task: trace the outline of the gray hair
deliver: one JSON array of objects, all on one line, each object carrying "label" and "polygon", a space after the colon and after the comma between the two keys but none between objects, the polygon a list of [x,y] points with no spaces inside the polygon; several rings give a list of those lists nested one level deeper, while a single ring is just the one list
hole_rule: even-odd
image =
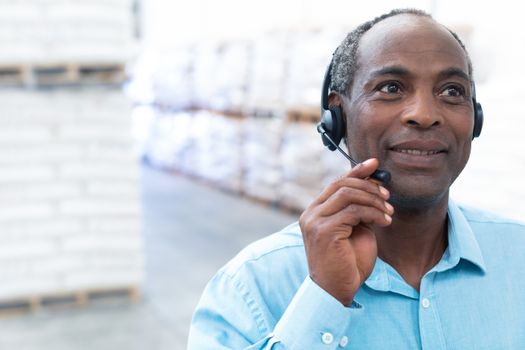
[{"label": "gray hair", "polygon": [[[432,19],[431,15],[421,10],[408,8],[410,9],[395,9],[389,12],[364,23],[360,25],[348,34],[338,47],[334,53],[332,60],[331,80],[330,89],[346,96],[352,83],[357,67],[357,51],[361,37],[376,24],[387,18],[402,14],[410,14],[418,16],[425,17]],[[450,29],[446,28],[457,41],[466,54],[468,66],[468,73],[472,81],[472,64],[468,53],[463,43],[457,34]]]}]

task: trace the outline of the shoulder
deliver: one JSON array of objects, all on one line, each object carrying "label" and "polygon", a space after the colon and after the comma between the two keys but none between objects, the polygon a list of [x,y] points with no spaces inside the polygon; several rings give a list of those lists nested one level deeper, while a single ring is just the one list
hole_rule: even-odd
[{"label": "shoulder", "polygon": [[525,234],[525,222],[505,217],[499,214],[473,207],[463,205],[459,205],[459,208],[463,214],[466,220],[473,226],[484,226],[496,228],[505,228],[512,231],[519,231]]},{"label": "shoulder", "polygon": [[[228,348],[243,348],[249,344],[253,344],[268,336],[295,294],[305,277],[306,265],[302,236],[298,224],[294,223],[279,231],[249,245],[240,252],[214,275],[205,288],[193,317],[189,341],[193,348],[210,348],[210,344],[229,344]],[[216,348],[227,348],[216,345]]]},{"label": "shoulder", "polygon": [[274,267],[301,269],[302,262],[305,258],[303,239],[298,223],[295,222],[279,231],[252,243],[242,250],[218,272],[233,278],[244,271],[248,270],[253,274],[271,273]]},{"label": "shoulder", "polygon": [[517,220],[511,219],[495,213],[468,206],[460,206],[459,208],[481,247],[484,248],[494,250],[498,247],[509,253],[513,251],[517,248],[525,246],[525,223]]},{"label": "shoulder", "polygon": [[[294,223],[280,231],[255,242],[246,247],[222,268],[221,268],[209,284],[220,292],[218,297],[224,303],[237,305],[239,295],[260,324],[264,318],[264,324],[282,314],[305,279],[308,275],[308,270],[302,235],[298,224]],[[261,325],[258,329],[265,329]],[[271,330],[270,325],[266,327]]]}]

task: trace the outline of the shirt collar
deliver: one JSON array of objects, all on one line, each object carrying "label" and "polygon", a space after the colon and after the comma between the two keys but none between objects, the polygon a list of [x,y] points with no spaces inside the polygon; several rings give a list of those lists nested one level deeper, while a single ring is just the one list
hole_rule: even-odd
[{"label": "shirt collar", "polygon": [[[473,232],[467,220],[457,205],[451,200],[449,200],[448,207],[448,246],[440,261],[431,271],[440,272],[450,269],[458,265],[461,259],[467,260],[477,266],[484,272],[486,271],[484,260],[480,248]],[[365,282],[367,286],[375,290],[382,291],[388,291],[395,288],[400,277],[390,266],[379,258],[377,258],[372,272]]]},{"label": "shirt collar", "polygon": [[448,226],[448,248],[442,260],[446,258],[455,265],[462,259],[469,261],[478,267],[484,272],[486,272],[485,262],[484,261],[481,250],[470,225],[460,208],[451,200],[449,200],[448,211],[448,217],[449,221]]}]

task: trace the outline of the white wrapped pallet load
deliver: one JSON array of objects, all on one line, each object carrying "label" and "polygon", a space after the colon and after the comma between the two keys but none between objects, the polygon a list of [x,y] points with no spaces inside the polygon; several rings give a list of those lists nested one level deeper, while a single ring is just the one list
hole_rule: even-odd
[{"label": "white wrapped pallet load", "polygon": [[[322,167],[326,170],[322,182],[322,187],[324,188],[339,177],[343,176],[351,170],[351,166],[348,160],[338,151],[331,151],[324,147],[321,159]],[[340,147],[344,150],[347,151],[344,141],[341,141]],[[322,144],[321,136],[317,136],[319,137],[319,143]]]},{"label": "white wrapped pallet load", "polygon": [[315,129],[315,125],[311,123],[288,123],[285,129],[281,151],[281,157],[283,176],[281,190],[281,201],[284,206],[291,208],[302,210],[318,195],[322,188],[322,181],[325,174],[325,170],[322,165],[323,148],[319,140],[319,136]]},{"label": "white wrapped pallet load", "polygon": [[214,114],[212,118],[212,125],[210,139],[211,146],[208,151],[213,157],[213,162],[204,176],[214,182],[220,187],[236,192],[240,192],[242,176],[241,167],[241,143],[242,139],[241,135],[243,119],[237,116],[226,116],[218,114]]},{"label": "white wrapped pallet load", "polygon": [[340,42],[344,37],[344,34],[331,30],[309,29],[311,30],[299,30],[290,32],[289,62],[288,67],[287,78],[285,82],[285,95],[283,99],[287,106],[317,106],[320,102],[320,95],[321,87],[325,71],[330,61],[331,57],[330,53],[337,47]]},{"label": "white wrapped pallet load", "polygon": [[248,80],[250,47],[249,42],[239,41],[234,41],[221,44],[218,49],[217,61],[214,67],[215,85],[215,93],[211,98],[210,105],[215,110],[240,112],[244,107]]},{"label": "white wrapped pallet load", "polygon": [[109,89],[78,89],[74,90],[32,91],[4,90],[0,96],[0,188],[0,274],[3,278],[0,290],[0,301],[96,289],[109,289],[117,287],[135,287],[141,284],[143,271],[140,211],[138,188],[138,163],[133,154],[133,146],[130,131],[130,104],[122,92]]},{"label": "white wrapped pallet load", "polygon": [[[145,79],[151,79],[151,82],[147,81],[136,81],[137,84],[144,84],[151,83],[153,92],[153,101],[158,105],[172,109],[187,109],[193,107],[196,103],[196,93],[199,89],[194,85],[193,76],[193,62],[195,55],[194,50],[192,46],[182,46],[173,51],[160,52],[149,60],[146,60],[136,67],[135,76],[141,76]],[[151,76],[147,77],[148,72],[151,72]]]},{"label": "white wrapped pallet load", "polygon": [[157,167],[178,171],[235,192],[241,192],[241,164],[242,118],[238,117],[225,116],[214,112],[200,111],[192,113],[185,112],[169,113],[156,112],[158,116],[146,143],[145,156],[151,164]]},{"label": "white wrapped pallet load", "polygon": [[187,173],[198,178],[203,179],[209,173],[213,163],[213,157],[214,157],[211,146],[212,146],[211,138],[213,133],[213,123],[212,125],[213,116],[207,112],[197,112],[192,114],[192,126],[189,131],[190,133],[191,143],[192,147],[188,149],[188,154],[186,155],[188,158],[187,167],[183,170]]},{"label": "white wrapped pallet load", "polygon": [[251,67],[248,79],[247,100],[247,110],[252,111],[263,110],[282,109],[284,96],[285,96],[284,85],[287,78],[288,51],[289,45],[289,37],[288,32],[276,31],[263,35],[255,40],[251,56]]},{"label": "white wrapped pallet load", "polygon": [[282,173],[280,157],[279,155],[284,124],[282,118],[260,117],[249,116],[244,123],[244,131],[243,154],[242,158],[243,166],[243,192],[248,196],[264,200],[270,202],[275,202],[279,201],[280,191],[280,186],[282,179]]},{"label": "white wrapped pallet load", "polygon": [[240,157],[240,139],[241,126],[240,119],[229,117],[212,112],[202,111],[194,114],[193,134],[195,138],[194,159],[195,159],[193,173],[197,176],[220,187],[234,191],[240,191],[241,174]]},{"label": "white wrapped pallet load", "polygon": [[147,158],[147,155],[150,139],[155,130],[157,115],[155,109],[148,105],[138,105],[133,108],[131,116],[132,122],[132,136],[135,142],[135,153],[141,158]]},{"label": "white wrapped pallet load", "polygon": [[134,51],[132,0],[113,1],[101,2],[76,1],[59,0],[55,1],[30,1],[18,2],[12,1],[0,3],[0,44],[3,49],[0,53],[0,63],[17,63],[24,62],[35,63],[83,61],[96,62],[125,62],[130,58]]},{"label": "white wrapped pallet load", "polygon": [[193,140],[190,133],[193,121],[192,114],[188,112],[181,112],[171,113],[155,110],[156,118],[154,126],[146,144],[146,152],[145,156],[150,163],[157,167],[182,171],[188,171],[187,169],[191,167],[191,149],[193,146]]},{"label": "white wrapped pallet load", "polygon": [[286,207],[298,210],[304,210],[327,185],[350,169],[349,163],[339,154],[330,151],[322,144],[322,140],[313,123],[307,122],[291,122],[287,124],[283,139],[281,155],[282,170],[283,174],[281,190],[281,202]]},{"label": "white wrapped pallet load", "polygon": [[205,42],[201,42],[195,46],[192,76],[193,83],[195,87],[193,94],[194,105],[199,108],[208,109],[212,108],[211,102],[217,94],[218,87],[216,62],[218,58],[218,44]]},{"label": "white wrapped pallet load", "polygon": [[315,129],[315,125],[310,123],[298,122],[294,122],[286,125],[280,152],[282,162],[283,176],[283,180],[295,182],[300,184],[318,186],[316,185],[323,176],[325,172],[324,168],[320,165],[323,149],[322,145],[319,141],[319,135]]},{"label": "white wrapped pallet load", "polygon": [[28,62],[41,58],[41,43],[43,39],[39,37],[45,24],[42,20],[40,7],[36,3],[18,2],[13,1],[11,2],[4,2],[0,4],[0,46],[3,48],[0,51],[0,63],[21,63]]}]

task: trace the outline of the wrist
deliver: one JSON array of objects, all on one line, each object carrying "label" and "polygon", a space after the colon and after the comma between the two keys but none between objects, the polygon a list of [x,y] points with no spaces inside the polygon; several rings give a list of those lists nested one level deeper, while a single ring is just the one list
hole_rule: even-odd
[{"label": "wrist", "polygon": [[352,291],[344,290],[340,290],[340,288],[330,286],[324,283],[318,281],[314,276],[310,275],[310,278],[313,282],[339,302],[345,307],[351,307],[353,303],[354,297],[358,290]]}]

